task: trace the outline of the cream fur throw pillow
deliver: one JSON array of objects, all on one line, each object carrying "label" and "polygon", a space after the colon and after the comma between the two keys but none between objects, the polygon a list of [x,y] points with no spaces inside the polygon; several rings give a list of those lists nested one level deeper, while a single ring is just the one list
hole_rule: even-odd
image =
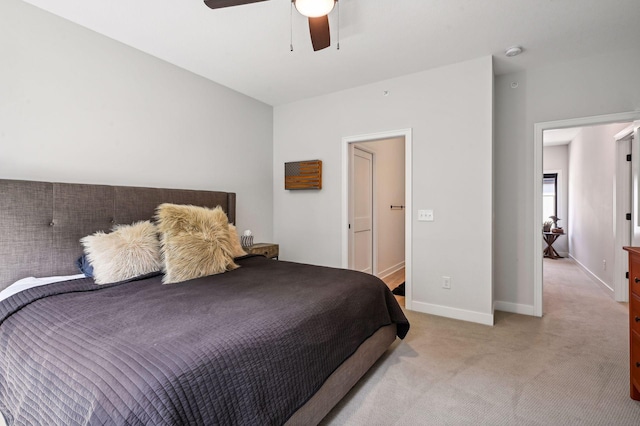
[{"label": "cream fur throw pillow", "polygon": [[97,284],[103,284],[121,281],[148,273],[155,272],[161,270],[160,245],[156,226],[149,221],[142,221],[129,225],[117,225],[113,227],[113,232],[107,234],[101,231],[85,237],[80,240],[89,261],[94,269],[94,279]]},{"label": "cream fur throw pillow", "polygon": [[241,245],[239,236],[238,236],[236,227],[232,224],[229,224],[229,232],[232,248],[233,257],[239,257],[247,255],[247,254],[243,249]]},{"label": "cream fur throw pillow", "polygon": [[158,207],[156,217],[161,236],[161,250],[164,262],[164,275],[163,284],[174,283],[209,275],[221,273],[238,267],[233,260],[233,252],[229,229],[228,218],[220,206],[214,209],[189,205],[180,205],[164,203]]}]

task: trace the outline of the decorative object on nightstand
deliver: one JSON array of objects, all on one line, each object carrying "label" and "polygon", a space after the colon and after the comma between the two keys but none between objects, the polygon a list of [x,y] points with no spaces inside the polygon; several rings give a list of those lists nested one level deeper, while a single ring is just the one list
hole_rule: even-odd
[{"label": "decorative object on nightstand", "polygon": [[243,247],[245,251],[249,254],[254,254],[263,255],[269,258],[278,259],[279,253],[279,245],[271,243],[257,243],[247,247]]},{"label": "decorative object on nightstand", "polygon": [[246,249],[248,247],[252,246],[253,244],[253,236],[251,230],[245,230],[240,238],[241,242],[241,246]]},{"label": "decorative object on nightstand", "polygon": [[553,223],[553,225],[551,231],[551,232],[561,234],[565,233],[562,227],[559,227],[557,222],[561,220],[561,219],[554,215],[552,216],[550,216],[549,219],[551,219]]}]

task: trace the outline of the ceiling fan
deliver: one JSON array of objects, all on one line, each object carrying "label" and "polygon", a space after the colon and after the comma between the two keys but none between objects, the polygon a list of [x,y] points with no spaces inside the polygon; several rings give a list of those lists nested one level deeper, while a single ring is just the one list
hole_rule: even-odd
[{"label": "ceiling fan", "polygon": [[[338,0],[291,0],[299,12],[308,18],[311,38],[314,52],[330,46],[330,33],[328,15],[331,11]],[[267,0],[204,0],[205,4],[212,9],[222,8],[259,2]]]}]

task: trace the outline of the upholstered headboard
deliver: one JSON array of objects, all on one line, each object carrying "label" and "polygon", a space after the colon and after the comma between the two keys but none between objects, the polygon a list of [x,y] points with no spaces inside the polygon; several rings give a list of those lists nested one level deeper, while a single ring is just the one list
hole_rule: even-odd
[{"label": "upholstered headboard", "polygon": [[0,179],[0,290],[21,278],[32,276],[40,277],[45,276],[68,275],[78,273],[74,261],[83,253],[79,239],[100,230],[107,231],[115,224],[129,224],[139,220],[148,220],[154,216],[156,207],[164,202],[211,207],[221,206],[227,213],[230,222],[235,222],[235,193],[207,191],[80,184],[9,180]]}]

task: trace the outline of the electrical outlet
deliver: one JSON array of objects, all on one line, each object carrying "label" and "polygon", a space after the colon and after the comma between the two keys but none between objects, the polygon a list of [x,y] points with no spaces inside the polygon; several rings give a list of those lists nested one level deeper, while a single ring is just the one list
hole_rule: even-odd
[{"label": "electrical outlet", "polygon": [[451,278],[447,276],[443,276],[442,279],[442,288],[445,289],[451,289]]},{"label": "electrical outlet", "polygon": [[607,271],[606,270],[606,260],[603,260],[603,270]]}]

